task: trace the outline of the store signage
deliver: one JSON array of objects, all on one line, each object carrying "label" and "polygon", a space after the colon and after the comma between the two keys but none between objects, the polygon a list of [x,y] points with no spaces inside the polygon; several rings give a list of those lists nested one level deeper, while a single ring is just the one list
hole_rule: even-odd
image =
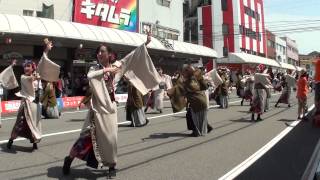
[{"label": "store signage", "polygon": [[138,20],[137,13],[137,0],[74,0],[74,11],[73,18],[74,22],[77,22],[87,24],[112,28],[129,31],[133,32],[137,32],[137,23],[138,25],[137,18]]},{"label": "store signage", "polygon": [[3,55],[3,59],[9,60],[10,59],[23,59],[23,55],[21,53],[15,52],[9,52],[4,54]]}]

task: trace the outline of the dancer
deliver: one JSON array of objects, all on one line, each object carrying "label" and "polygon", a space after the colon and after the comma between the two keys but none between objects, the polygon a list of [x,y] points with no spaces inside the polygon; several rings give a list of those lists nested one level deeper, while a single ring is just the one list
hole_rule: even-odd
[{"label": "dancer", "polygon": [[[251,120],[254,121],[255,119],[255,114],[257,114],[257,118],[256,121],[262,121],[261,116],[264,112],[267,95],[266,93],[266,89],[272,87],[271,83],[269,80],[269,76],[268,74],[256,73],[254,77],[254,91],[252,104],[250,110],[251,114],[252,112]],[[258,72],[260,72],[259,69]]]},{"label": "dancer", "polygon": [[38,149],[37,143],[39,143],[41,139],[42,134],[41,127],[41,119],[39,99],[39,90],[40,90],[38,86],[40,78],[36,72],[35,74],[36,67],[35,63],[30,60],[25,60],[23,65],[24,69],[24,73],[21,77],[21,88],[20,92],[16,93],[17,96],[22,98],[21,100],[21,104],[19,108],[16,122],[12,130],[10,138],[7,144],[7,149],[11,149],[13,142],[18,136],[23,137],[29,139],[32,144],[33,142],[33,149]]},{"label": "dancer", "polygon": [[[1,72],[0,77],[0,84],[1,88],[8,89],[10,90],[11,89],[17,88],[19,86],[14,73],[13,70],[13,66],[17,65],[16,64],[16,60],[14,59],[11,64],[11,65],[6,68],[6,69]],[[0,120],[0,129],[2,126],[1,117]]]},{"label": "dancer", "polygon": [[[49,59],[48,56],[49,51],[53,48],[53,43],[46,38],[44,40],[44,50],[43,55],[37,67],[35,63],[30,60],[26,60],[23,65],[24,69],[24,73],[21,77],[21,88],[20,92],[16,93],[17,96],[22,98],[20,107],[18,111],[17,119],[12,131],[11,136],[7,144],[7,148],[11,149],[14,140],[19,136],[29,139],[32,144],[33,142],[33,149],[38,149],[37,143],[39,143],[41,139],[42,135],[41,124],[41,110],[39,101],[40,99],[40,93],[41,87],[40,83],[40,78],[46,81],[54,82],[58,80],[60,72],[60,67]],[[37,74],[36,69],[38,72]]]},{"label": "dancer", "polygon": [[[293,76],[288,75],[290,74],[288,73],[287,75],[282,77],[281,84],[283,88],[282,91],[281,95],[278,100],[276,104],[275,103],[275,107],[279,107],[278,106],[279,103],[288,104],[288,107],[291,107],[290,101],[291,93],[292,90],[291,89],[292,86],[295,86],[294,74]],[[289,69],[288,71],[290,72]]]},{"label": "dancer", "polygon": [[149,122],[149,120],[147,119],[143,110],[143,97],[142,93],[138,91],[138,89],[133,86],[131,82],[130,82],[125,78],[128,83],[128,97],[126,105],[126,117],[127,121],[131,121],[131,126],[134,127],[141,127],[147,125]]},{"label": "dancer", "polygon": [[40,101],[41,101],[42,105],[42,114],[43,114],[45,118],[59,118],[60,115],[58,107],[56,95],[55,90],[54,83],[48,82],[44,80],[42,82],[43,90],[44,88],[43,94]]},{"label": "dancer", "polygon": [[254,76],[253,76],[248,73],[244,78],[245,79],[241,80],[245,82],[245,87],[244,92],[241,103],[241,106],[243,106],[244,100],[249,101],[251,106],[252,102],[252,100],[254,89]]},{"label": "dancer", "polygon": [[125,75],[128,80],[144,95],[153,87],[160,83],[160,78],[154,67],[154,66],[145,46],[151,41],[151,34],[148,32],[147,42],[130,53],[122,60],[111,64],[110,59],[111,49],[103,44],[98,47],[96,53],[99,64],[95,67],[91,67],[87,75],[92,94],[89,111],[79,138],[72,147],[69,155],[64,159],[63,172],[66,175],[70,173],[70,167],[74,158],[78,158],[87,162],[87,165],[94,168],[105,166],[109,167],[108,177],[112,177],[116,176],[117,152],[117,109],[115,101],[111,97],[113,92],[114,82],[113,82],[116,72],[120,73],[120,77]]}]

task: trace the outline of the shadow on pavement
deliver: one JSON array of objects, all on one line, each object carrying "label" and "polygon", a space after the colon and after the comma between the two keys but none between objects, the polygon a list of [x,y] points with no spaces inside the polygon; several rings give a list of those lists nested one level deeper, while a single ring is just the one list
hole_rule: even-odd
[{"label": "shadow on pavement", "polygon": [[83,118],[81,119],[71,119],[67,122],[81,122],[86,120]]},{"label": "shadow on pavement", "polygon": [[6,144],[7,146],[6,142],[5,144],[0,145],[1,149],[1,151],[6,153],[17,154],[18,151],[28,153],[32,153],[33,151],[33,150],[32,143],[30,147],[24,146],[12,145],[11,149],[7,149]]},{"label": "shadow on pavement", "polygon": [[151,134],[148,138],[144,138],[143,140],[150,139],[163,139],[173,137],[187,137],[191,136],[189,134],[181,133],[154,133],[156,134]]},{"label": "shadow on pavement", "polygon": [[66,176],[62,174],[62,167],[56,166],[57,167],[52,167],[48,169],[48,172],[47,177],[64,180],[71,180],[81,178],[94,180],[102,177],[106,177],[107,173],[107,170],[95,170],[86,168],[84,169],[70,169],[70,174]]},{"label": "shadow on pavement", "polygon": [[288,123],[296,121],[296,119],[292,120],[294,119],[281,119],[277,121],[286,122],[290,122]]}]

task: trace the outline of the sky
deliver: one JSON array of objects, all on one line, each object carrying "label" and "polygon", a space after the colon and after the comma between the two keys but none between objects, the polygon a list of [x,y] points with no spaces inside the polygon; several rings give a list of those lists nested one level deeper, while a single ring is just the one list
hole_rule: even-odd
[{"label": "sky", "polygon": [[[265,20],[265,24],[266,28],[273,32],[277,35],[282,36],[287,36],[297,41],[298,46],[299,54],[307,54],[313,51],[317,51],[320,52],[320,0],[264,0]],[[292,32],[292,29],[299,29],[300,32]],[[311,26],[313,31],[306,31],[306,28],[310,29]],[[290,33],[279,32],[284,30]]]}]

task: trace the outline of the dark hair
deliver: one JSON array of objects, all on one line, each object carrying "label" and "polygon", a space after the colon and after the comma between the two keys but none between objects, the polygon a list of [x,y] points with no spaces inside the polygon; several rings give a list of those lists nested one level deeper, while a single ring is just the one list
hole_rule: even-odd
[{"label": "dark hair", "polygon": [[112,53],[112,49],[109,47],[104,43],[103,43],[101,44],[100,44],[97,48],[95,52],[96,56],[99,52],[101,47],[104,47],[102,46],[106,47],[106,48],[108,52],[108,53]]},{"label": "dark hair", "polygon": [[26,59],[23,64],[23,67],[25,67],[29,65],[31,65],[34,72],[36,69],[36,64],[31,60]]}]

